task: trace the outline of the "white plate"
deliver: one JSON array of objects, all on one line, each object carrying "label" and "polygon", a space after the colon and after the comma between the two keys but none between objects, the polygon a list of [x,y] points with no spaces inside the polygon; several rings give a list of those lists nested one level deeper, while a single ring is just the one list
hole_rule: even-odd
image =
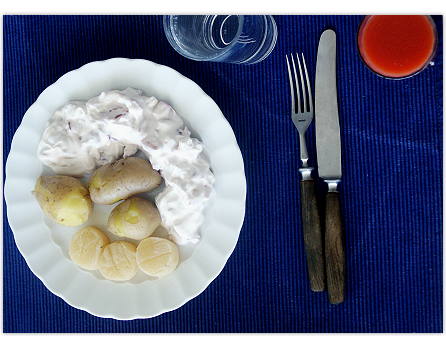
[{"label": "white plate", "polygon": [[[109,60],[90,63],[66,74],[42,92],[35,103],[28,110],[14,136],[6,165],[5,195],[8,219],[18,248],[32,271],[51,292],[59,296],[72,306],[97,316],[119,319],[149,318],[177,308],[201,293],[221,271],[236,245],[243,221],[245,211],[246,183],[242,156],[232,129],[216,104],[199,86],[172,69],[149,61],[115,58]],[[122,89],[131,87],[143,90],[146,95],[152,95],[170,104],[185,121],[194,134],[202,140],[216,178],[215,187],[216,192],[205,212],[205,221],[201,229],[201,241],[192,249],[182,250],[181,263],[173,273],[162,279],[152,280],[140,275],[128,282],[121,283],[104,280],[99,274],[79,269],[67,256],[68,241],[76,229],[58,226],[44,217],[35,198],[31,194],[36,180],[42,173],[43,167],[36,154],[36,149],[47,121],[55,110],[71,100],[87,100],[105,90]],[[106,217],[102,208],[90,222],[101,225]]]}]

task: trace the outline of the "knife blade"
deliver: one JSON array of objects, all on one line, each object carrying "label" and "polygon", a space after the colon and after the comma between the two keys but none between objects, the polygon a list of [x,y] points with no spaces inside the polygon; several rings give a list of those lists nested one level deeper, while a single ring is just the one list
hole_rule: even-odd
[{"label": "knife blade", "polygon": [[315,93],[315,112],[316,134],[316,141],[318,168],[318,172],[320,177],[326,180],[335,180],[340,179],[342,175],[341,166],[341,155],[340,132],[338,113],[336,78],[336,33],[332,30],[325,30],[321,36],[318,48],[316,70]]},{"label": "knife blade", "polygon": [[342,176],[341,159],[341,146],[336,83],[336,33],[332,30],[325,30],[320,37],[317,56],[315,88],[315,111],[316,145],[319,176],[328,184],[328,192],[326,196],[325,229],[325,248],[327,287],[330,303],[335,304],[344,302],[345,270],[345,259],[343,246],[340,198],[338,187]]}]

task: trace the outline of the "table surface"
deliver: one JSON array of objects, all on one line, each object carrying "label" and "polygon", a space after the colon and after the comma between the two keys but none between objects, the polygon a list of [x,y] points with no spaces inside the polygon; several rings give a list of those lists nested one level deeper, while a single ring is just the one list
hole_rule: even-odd
[{"label": "table surface", "polygon": [[[43,90],[65,73],[89,62],[116,57],[142,58],[172,67],[201,86],[218,104],[233,128],[244,158],[248,188],[246,216],[237,247],[219,277],[200,295],[177,310],[146,320],[120,321],[98,318],[70,306],[47,290],[40,280],[32,274],[16,247],[6,217],[3,221],[4,332],[442,332],[442,312],[442,105],[443,85],[442,16],[434,17],[439,35],[438,51],[432,65],[414,77],[398,81],[381,78],[369,71],[360,59],[356,45],[356,34],[363,16],[275,16],[279,32],[278,43],[271,56],[259,64],[250,66],[190,61],[177,54],[169,45],[163,33],[161,16],[4,16],[4,163],[9,152],[11,140],[25,112]],[[297,133],[288,115],[289,97],[284,54],[295,51],[305,53],[312,81],[314,76],[318,38],[323,30],[330,26],[338,32],[338,89],[343,163],[342,208],[344,219],[347,271],[346,302],[336,306],[328,304],[326,293],[312,293],[308,287],[299,205],[298,148]],[[315,157],[314,130],[310,127],[309,157]]]}]

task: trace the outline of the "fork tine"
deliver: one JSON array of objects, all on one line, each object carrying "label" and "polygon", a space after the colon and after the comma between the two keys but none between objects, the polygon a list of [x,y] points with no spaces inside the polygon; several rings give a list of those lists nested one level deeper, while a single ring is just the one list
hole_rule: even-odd
[{"label": "fork tine", "polygon": [[297,113],[301,113],[302,112],[301,108],[300,93],[299,84],[297,76],[296,68],[293,56],[293,54],[290,54],[293,67],[295,83],[296,87],[297,103],[297,107],[296,111]]},{"label": "fork tine", "polygon": [[312,112],[313,112],[313,104],[312,95],[312,91],[309,79],[308,73],[304,56],[303,52],[302,54],[302,57],[303,63],[306,79],[308,95],[309,105],[309,111]]},{"label": "fork tine", "polygon": [[300,75],[300,79],[302,87],[303,106],[303,112],[305,112],[307,111],[306,100],[306,94],[305,89],[306,89],[303,77],[301,65],[299,57],[297,53],[296,54],[296,55],[298,63],[299,71]]},{"label": "fork tine", "polygon": [[295,111],[295,102],[294,89],[290,66],[288,57],[286,54],[286,58],[288,73],[289,80],[291,95],[291,112],[294,113]]}]

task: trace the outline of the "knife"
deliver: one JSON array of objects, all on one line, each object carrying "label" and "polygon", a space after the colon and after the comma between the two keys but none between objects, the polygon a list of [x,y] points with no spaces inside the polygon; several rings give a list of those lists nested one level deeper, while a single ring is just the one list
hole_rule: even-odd
[{"label": "knife", "polygon": [[338,112],[336,80],[336,33],[332,30],[326,30],[321,35],[318,48],[316,68],[315,91],[315,111],[316,145],[319,177],[323,179],[328,185],[328,191],[326,195],[325,228],[325,247],[327,287],[330,303],[337,304],[344,301],[345,269],[345,260],[342,235],[342,227],[340,201],[340,196],[338,188],[342,176],[341,165],[341,153],[340,130]]}]

